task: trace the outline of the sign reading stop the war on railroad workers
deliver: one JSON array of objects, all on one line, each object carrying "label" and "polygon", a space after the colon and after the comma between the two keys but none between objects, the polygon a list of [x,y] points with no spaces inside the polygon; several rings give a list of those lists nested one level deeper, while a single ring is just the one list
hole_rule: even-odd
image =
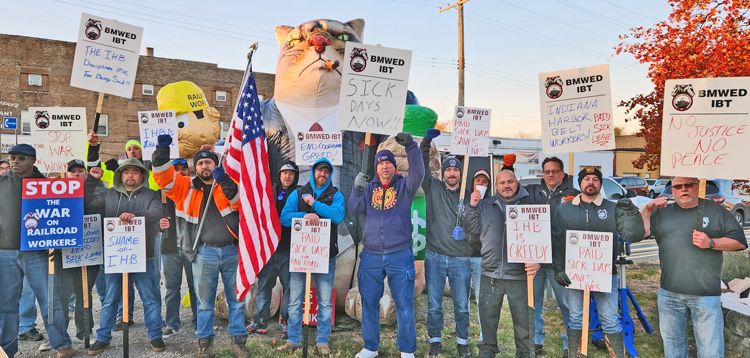
[{"label": "sign reading stop the war on railroad workers", "polygon": [[506,217],[508,262],[525,263],[552,263],[551,248],[551,218],[549,205],[508,205],[506,208]]},{"label": "sign reading stop the war on railroad workers", "polygon": [[289,272],[328,273],[330,255],[329,254],[331,222],[330,219],[320,219],[317,226],[310,224],[308,220],[303,218],[292,218],[292,228],[290,254],[290,261]]},{"label": "sign reading stop the war on railroad workers", "polygon": [[70,86],[114,95],[131,99],[134,88],[143,28],[127,24],[98,16],[82,13],[71,77]]},{"label": "sign reading stop the war on railroad workers", "polygon": [[412,51],[359,43],[348,41],[346,45],[343,63],[335,70],[341,73],[342,79],[338,112],[338,129],[389,135],[393,135],[402,131]]},{"label": "sign reading stop the war on railroad workers", "polygon": [[342,148],[342,136],[341,132],[319,132],[299,132],[296,141],[296,164],[301,165],[312,165],[318,160],[324,158],[328,159],[333,165],[342,165],[343,161]]},{"label": "sign reading stop the war on railroad workers", "polygon": [[663,174],[674,176],[702,177],[731,179],[745,179],[750,177],[750,166],[747,166],[747,154],[750,150],[750,97],[747,93],[750,89],[750,77],[734,77],[730,78],[712,78],[667,80],[665,84],[663,110],[661,168]]},{"label": "sign reading stop the war on railroad workers", "polygon": [[89,215],[84,215],[83,228],[83,246],[79,248],[62,249],[63,268],[67,268],[84,266],[101,265],[103,262],[103,254],[101,218],[99,214],[93,214]]},{"label": "sign reading stop the war on railroad workers", "polygon": [[150,158],[155,150],[158,143],[157,139],[159,135],[166,134],[171,136],[173,140],[170,146],[170,158],[176,158],[180,157],[179,153],[177,133],[177,122],[174,110],[163,110],[159,111],[138,111],[138,121],[140,137],[141,141],[143,158]]},{"label": "sign reading stop the war on railroad workers", "polygon": [[106,274],[115,273],[129,273],[146,272],[146,242],[145,217],[134,217],[128,224],[115,217],[115,218],[104,218],[104,268]]},{"label": "sign reading stop the war on railroad workers", "polygon": [[456,106],[454,113],[454,119],[450,153],[454,155],[487,156],[489,147],[489,134],[490,128],[491,110],[487,109]]},{"label": "sign reading stop the war on railroad workers", "polygon": [[22,220],[21,241],[21,250],[44,250],[62,248],[83,247],[83,241],[83,179],[78,178],[72,179],[62,178],[52,179],[42,178],[40,179],[24,179],[22,197],[22,217],[17,219]]},{"label": "sign reading stop the war on railroad workers", "polygon": [[568,230],[566,236],[566,252],[565,271],[572,283],[568,288],[611,293],[612,285],[613,233]]},{"label": "sign reading stop the war on railroad workers", "polygon": [[583,68],[549,72],[539,74],[543,151],[546,155],[563,153],[615,149],[615,143],[609,68],[608,64]]},{"label": "sign reading stop the war on railroad workers", "polygon": [[36,150],[36,165],[41,172],[45,173],[56,172],[63,173],[67,171],[67,163],[74,159],[86,158],[86,142],[87,134],[86,109],[82,107],[29,107],[29,114],[33,116],[30,122],[31,136],[30,141]]}]

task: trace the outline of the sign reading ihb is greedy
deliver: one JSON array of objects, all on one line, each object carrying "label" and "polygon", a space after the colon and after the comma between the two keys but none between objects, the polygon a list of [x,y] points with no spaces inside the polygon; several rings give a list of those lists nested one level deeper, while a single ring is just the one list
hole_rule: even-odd
[{"label": "sign reading ihb is greedy", "polygon": [[72,179],[63,178],[53,179],[24,179],[22,197],[22,215],[21,246],[21,251],[81,247],[83,243],[83,179],[78,178]]}]

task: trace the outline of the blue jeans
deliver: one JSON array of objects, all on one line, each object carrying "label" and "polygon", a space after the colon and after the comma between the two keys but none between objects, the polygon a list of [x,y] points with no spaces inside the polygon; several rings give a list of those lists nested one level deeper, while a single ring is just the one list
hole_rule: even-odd
[{"label": "blue jeans", "polygon": [[388,282],[397,313],[397,343],[399,351],[405,353],[413,353],[417,350],[414,314],[414,285],[415,279],[414,256],[411,248],[390,254],[369,254],[365,252],[360,253],[360,262],[358,272],[358,289],[361,297],[362,307],[362,319],[361,326],[365,349],[372,351],[378,351],[380,340],[380,300],[384,292],[384,279],[388,277]]},{"label": "blue jeans", "polygon": [[[329,260],[329,268],[328,273],[312,273],[317,291],[318,308],[317,321],[317,335],[316,339],[317,345],[323,344],[328,345],[331,330],[333,309],[331,300],[335,273],[335,258]],[[306,280],[306,273],[292,272],[290,275],[290,292],[288,330],[288,342],[298,345],[301,344],[301,332],[304,315],[304,303]]]},{"label": "blue jeans", "polygon": [[19,325],[18,334],[21,335],[26,333],[35,327],[35,323],[37,316],[35,297],[27,278],[24,276],[23,282],[23,286],[19,303]]},{"label": "blue jeans", "polygon": [[[103,265],[100,265],[98,273],[96,277],[95,284],[96,290],[99,296],[100,303],[103,308],[104,305],[107,288],[105,277],[105,270]],[[133,323],[134,299],[134,289],[133,282],[129,279],[129,308],[130,306],[128,321]],[[116,298],[118,306],[116,318],[118,319],[122,319],[123,313],[123,307],[121,297]]]},{"label": "blue jeans", "polygon": [[188,285],[188,289],[192,313],[192,321],[193,327],[197,328],[197,300],[195,292],[192,265],[190,261],[181,249],[178,249],[179,253],[175,254],[166,254],[162,255],[166,292],[165,298],[166,312],[165,316],[166,326],[174,331],[179,331],[181,326],[180,315],[179,311],[182,297],[180,291],[183,279],[183,268],[185,273]]},{"label": "blue jeans", "polygon": [[198,299],[197,338],[215,338],[213,330],[214,324],[214,307],[216,299],[219,274],[221,274],[227,301],[229,318],[228,331],[232,336],[246,336],[247,332],[244,325],[244,302],[237,301],[236,290],[236,277],[239,261],[238,246],[232,245],[219,248],[203,244],[199,247],[197,255],[193,263],[193,269],[196,293]]},{"label": "blue jeans", "polygon": [[[622,332],[619,314],[619,296],[617,274],[612,274],[612,292],[608,293],[598,292],[590,292],[596,302],[600,321],[602,325],[603,332],[606,334],[614,334]],[[568,289],[567,300],[567,306],[569,310],[569,319],[568,328],[575,330],[582,330],[583,304],[583,291],[576,289]]]},{"label": "blue jeans", "polygon": [[469,327],[469,301],[471,281],[471,262],[470,257],[452,257],[439,254],[426,249],[424,263],[426,284],[428,299],[428,307],[427,326],[430,343],[441,342],[444,325],[442,302],[443,304],[444,289],[447,275],[453,301],[457,344],[466,345],[470,343],[468,335]]},{"label": "blue jeans", "polygon": [[660,288],[658,295],[658,304],[661,336],[663,340],[665,358],[682,357],[688,357],[688,341],[687,332],[688,316],[692,318],[698,358],[724,357],[725,346],[723,332],[724,328],[723,315],[719,296],[698,296],[674,293]]},{"label": "blue jeans", "polygon": [[[159,297],[160,293],[160,289],[156,282],[155,277],[156,273],[153,260],[149,259],[146,263],[146,273],[129,273],[128,276],[129,281],[134,283],[140,295],[143,306],[144,314],[144,323],[148,330],[149,338],[151,340],[162,337],[162,333],[163,323],[161,313],[161,307]],[[111,332],[115,324],[118,303],[123,294],[122,289],[122,284],[123,274],[114,273],[112,274],[105,274],[106,290],[106,295],[104,303],[101,309],[99,327],[96,332],[97,340],[108,344],[112,338]]]},{"label": "blue jeans", "polygon": [[471,285],[473,289],[477,306],[477,316],[480,327],[480,341],[483,340],[483,335],[481,331],[481,319],[478,312],[479,300],[480,285],[481,279],[481,267],[482,257],[471,257]]},{"label": "blue jeans", "polygon": [[[14,356],[18,350],[19,302],[21,295],[24,277],[28,278],[28,283],[38,301],[43,320],[48,336],[50,344],[56,351],[71,346],[71,340],[66,330],[66,323],[64,318],[60,301],[57,294],[53,294],[54,319],[52,325],[48,324],[48,254],[47,250],[37,251],[0,250],[0,286],[2,290],[0,297],[0,344],[8,356]],[[60,287],[55,279],[55,292]]]},{"label": "blue jeans", "polygon": [[[535,332],[535,344],[542,345],[545,339],[544,325],[543,308],[545,291],[548,282],[553,290],[559,307],[561,312],[564,327],[568,327],[569,319],[569,311],[565,302],[566,300],[567,290],[556,282],[554,278],[555,273],[551,265],[546,264],[542,264],[541,268],[536,274],[534,278],[534,304],[535,312],[534,316]],[[567,339],[567,335],[564,330],[561,336],[563,343],[563,348],[567,350],[568,344]],[[613,286],[614,291],[617,286]]]},{"label": "blue jeans", "polygon": [[[272,295],[272,291],[276,284],[277,276],[282,286],[283,294],[280,309],[281,320],[286,324],[289,318],[289,313],[288,308],[290,300],[290,277],[289,266],[290,252],[275,252],[261,270],[258,275],[257,309],[254,318],[255,322],[267,323],[266,321],[270,316],[270,306]],[[316,286],[318,280],[316,275]]]}]

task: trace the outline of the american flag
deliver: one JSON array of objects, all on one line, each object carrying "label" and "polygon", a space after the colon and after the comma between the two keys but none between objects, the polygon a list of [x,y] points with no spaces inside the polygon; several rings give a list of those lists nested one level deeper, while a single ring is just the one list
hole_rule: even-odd
[{"label": "american flag", "polygon": [[241,92],[233,116],[226,148],[226,171],[229,176],[239,183],[239,207],[240,221],[238,273],[236,279],[236,293],[239,300],[243,300],[260,271],[274,253],[279,241],[281,228],[273,197],[266,138],[251,64],[245,75]]}]

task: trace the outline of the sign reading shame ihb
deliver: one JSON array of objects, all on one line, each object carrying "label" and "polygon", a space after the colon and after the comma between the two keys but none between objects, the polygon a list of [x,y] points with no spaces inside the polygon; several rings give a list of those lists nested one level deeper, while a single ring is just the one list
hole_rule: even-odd
[{"label": "sign reading shame ihb", "polygon": [[118,218],[104,218],[104,268],[106,274],[115,273],[131,273],[146,272],[146,242],[145,217],[135,217],[128,223],[122,221]]},{"label": "sign reading shame ihb", "polygon": [[101,217],[99,214],[93,214],[89,215],[84,215],[83,230],[83,246],[79,248],[62,249],[63,268],[68,268],[84,266],[101,265],[103,262],[103,255]]},{"label": "sign reading shame ihb", "polygon": [[330,255],[329,255],[331,219],[320,219],[318,225],[312,225],[307,219],[301,218],[292,218],[292,230],[290,248],[290,259],[289,272],[328,273]]},{"label": "sign reading shame ihb", "polygon": [[83,247],[83,179],[77,178],[62,178],[52,179],[42,178],[40,179],[24,179],[22,197],[22,217],[17,219],[22,220],[21,241],[21,251],[79,247]]},{"label": "sign reading shame ihb", "polygon": [[176,158],[180,157],[179,153],[177,133],[177,122],[174,110],[161,110],[157,111],[138,111],[138,120],[139,130],[142,148],[142,156],[150,159],[158,143],[157,139],[159,135],[166,134],[171,136],[174,139],[170,145],[170,158]]}]

